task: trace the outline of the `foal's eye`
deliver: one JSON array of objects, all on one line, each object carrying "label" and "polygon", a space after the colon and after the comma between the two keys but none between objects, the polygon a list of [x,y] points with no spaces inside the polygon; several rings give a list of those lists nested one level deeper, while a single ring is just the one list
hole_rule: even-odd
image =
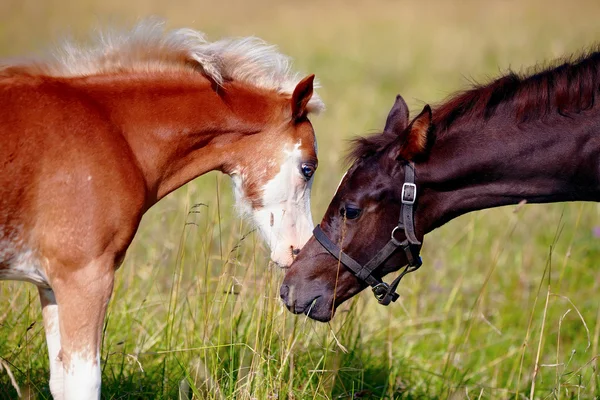
[{"label": "foal's eye", "polygon": [[301,171],[306,180],[309,180],[313,175],[315,171],[315,166],[312,164],[307,163],[303,163],[301,166]]},{"label": "foal's eye", "polygon": [[339,211],[343,218],[344,216],[348,219],[355,219],[359,217],[361,213],[361,209],[350,207],[345,207],[347,208],[343,208]]}]

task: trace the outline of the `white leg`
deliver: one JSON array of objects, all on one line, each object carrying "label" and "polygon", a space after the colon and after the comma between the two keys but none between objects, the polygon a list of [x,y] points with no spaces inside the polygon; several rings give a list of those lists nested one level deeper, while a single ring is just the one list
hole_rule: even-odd
[{"label": "white leg", "polygon": [[71,272],[62,279],[53,282],[53,288],[59,308],[61,355],[64,371],[63,384],[64,394],[63,400],[96,400],[100,398],[101,379],[100,356],[100,349],[102,330],[107,306],[112,292],[114,275],[114,257],[106,257],[95,260],[83,267]]},{"label": "white leg", "polygon": [[99,349],[97,349],[94,356],[93,352],[75,352],[70,355],[69,365],[65,365],[64,386],[64,399],[67,400],[96,400],[100,398],[101,382],[101,374],[99,354]]},{"label": "white leg", "polygon": [[54,400],[62,400],[64,395],[63,382],[63,365],[59,355],[61,347],[60,342],[60,335],[58,309],[53,291],[49,289],[38,288],[42,308],[42,312],[49,356],[50,372],[50,377],[49,386]]}]

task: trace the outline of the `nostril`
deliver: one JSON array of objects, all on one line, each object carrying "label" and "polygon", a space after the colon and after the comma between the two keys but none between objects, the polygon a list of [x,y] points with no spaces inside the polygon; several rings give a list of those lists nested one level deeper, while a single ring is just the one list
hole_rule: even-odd
[{"label": "nostril", "polygon": [[280,296],[283,301],[286,302],[289,294],[289,286],[284,284],[284,285],[281,286],[280,291]]},{"label": "nostril", "polygon": [[292,253],[295,257],[296,256],[299,254],[300,250],[299,248],[292,248]]}]

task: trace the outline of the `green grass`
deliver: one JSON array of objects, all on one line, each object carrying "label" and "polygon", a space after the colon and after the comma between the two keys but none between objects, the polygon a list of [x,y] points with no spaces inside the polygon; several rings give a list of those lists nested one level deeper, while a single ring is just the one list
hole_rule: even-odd
[{"label": "green grass", "polygon": [[[422,399],[529,398],[533,388],[535,399],[588,399],[600,397],[599,351],[600,321],[600,238],[593,236],[593,228],[600,224],[598,205],[578,203],[500,208],[466,215],[429,234],[424,242],[424,267],[402,280],[400,302],[381,308],[366,291],[341,307],[329,326],[287,313],[277,298],[283,272],[268,264],[268,253],[252,229],[233,213],[228,177],[210,173],[171,195],[147,213],[118,276],[106,323],[103,350],[103,399],[177,399],[183,380],[197,398],[282,399]],[[319,167],[313,191],[313,212],[319,221],[344,169],[341,161],[348,137],[380,129],[397,92],[402,94],[415,112],[426,102],[436,103],[471,80],[484,80],[510,68],[517,70],[591,46],[600,36],[600,3],[540,1],[456,2],[331,1],[278,2],[120,1],[10,0],[0,3],[0,53],[8,57],[46,48],[62,33],[80,37],[104,21],[129,22],[150,14],[166,17],[170,26],[189,26],[206,31],[211,39],[224,35],[259,35],[295,58],[298,69],[317,74],[328,110],[314,121],[319,143]],[[7,370],[11,371],[22,390],[34,398],[48,398],[48,362],[36,289],[26,283],[1,282],[0,293],[0,398],[16,398]]]}]

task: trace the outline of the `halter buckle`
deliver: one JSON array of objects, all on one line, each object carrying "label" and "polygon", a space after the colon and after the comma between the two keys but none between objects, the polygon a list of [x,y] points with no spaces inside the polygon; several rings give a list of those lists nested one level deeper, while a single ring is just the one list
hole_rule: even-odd
[{"label": "halter buckle", "polygon": [[402,204],[409,205],[413,205],[415,202],[417,194],[417,189],[416,184],[412,183],[407,183],[405,182],[402,187],[401,200]]}]

